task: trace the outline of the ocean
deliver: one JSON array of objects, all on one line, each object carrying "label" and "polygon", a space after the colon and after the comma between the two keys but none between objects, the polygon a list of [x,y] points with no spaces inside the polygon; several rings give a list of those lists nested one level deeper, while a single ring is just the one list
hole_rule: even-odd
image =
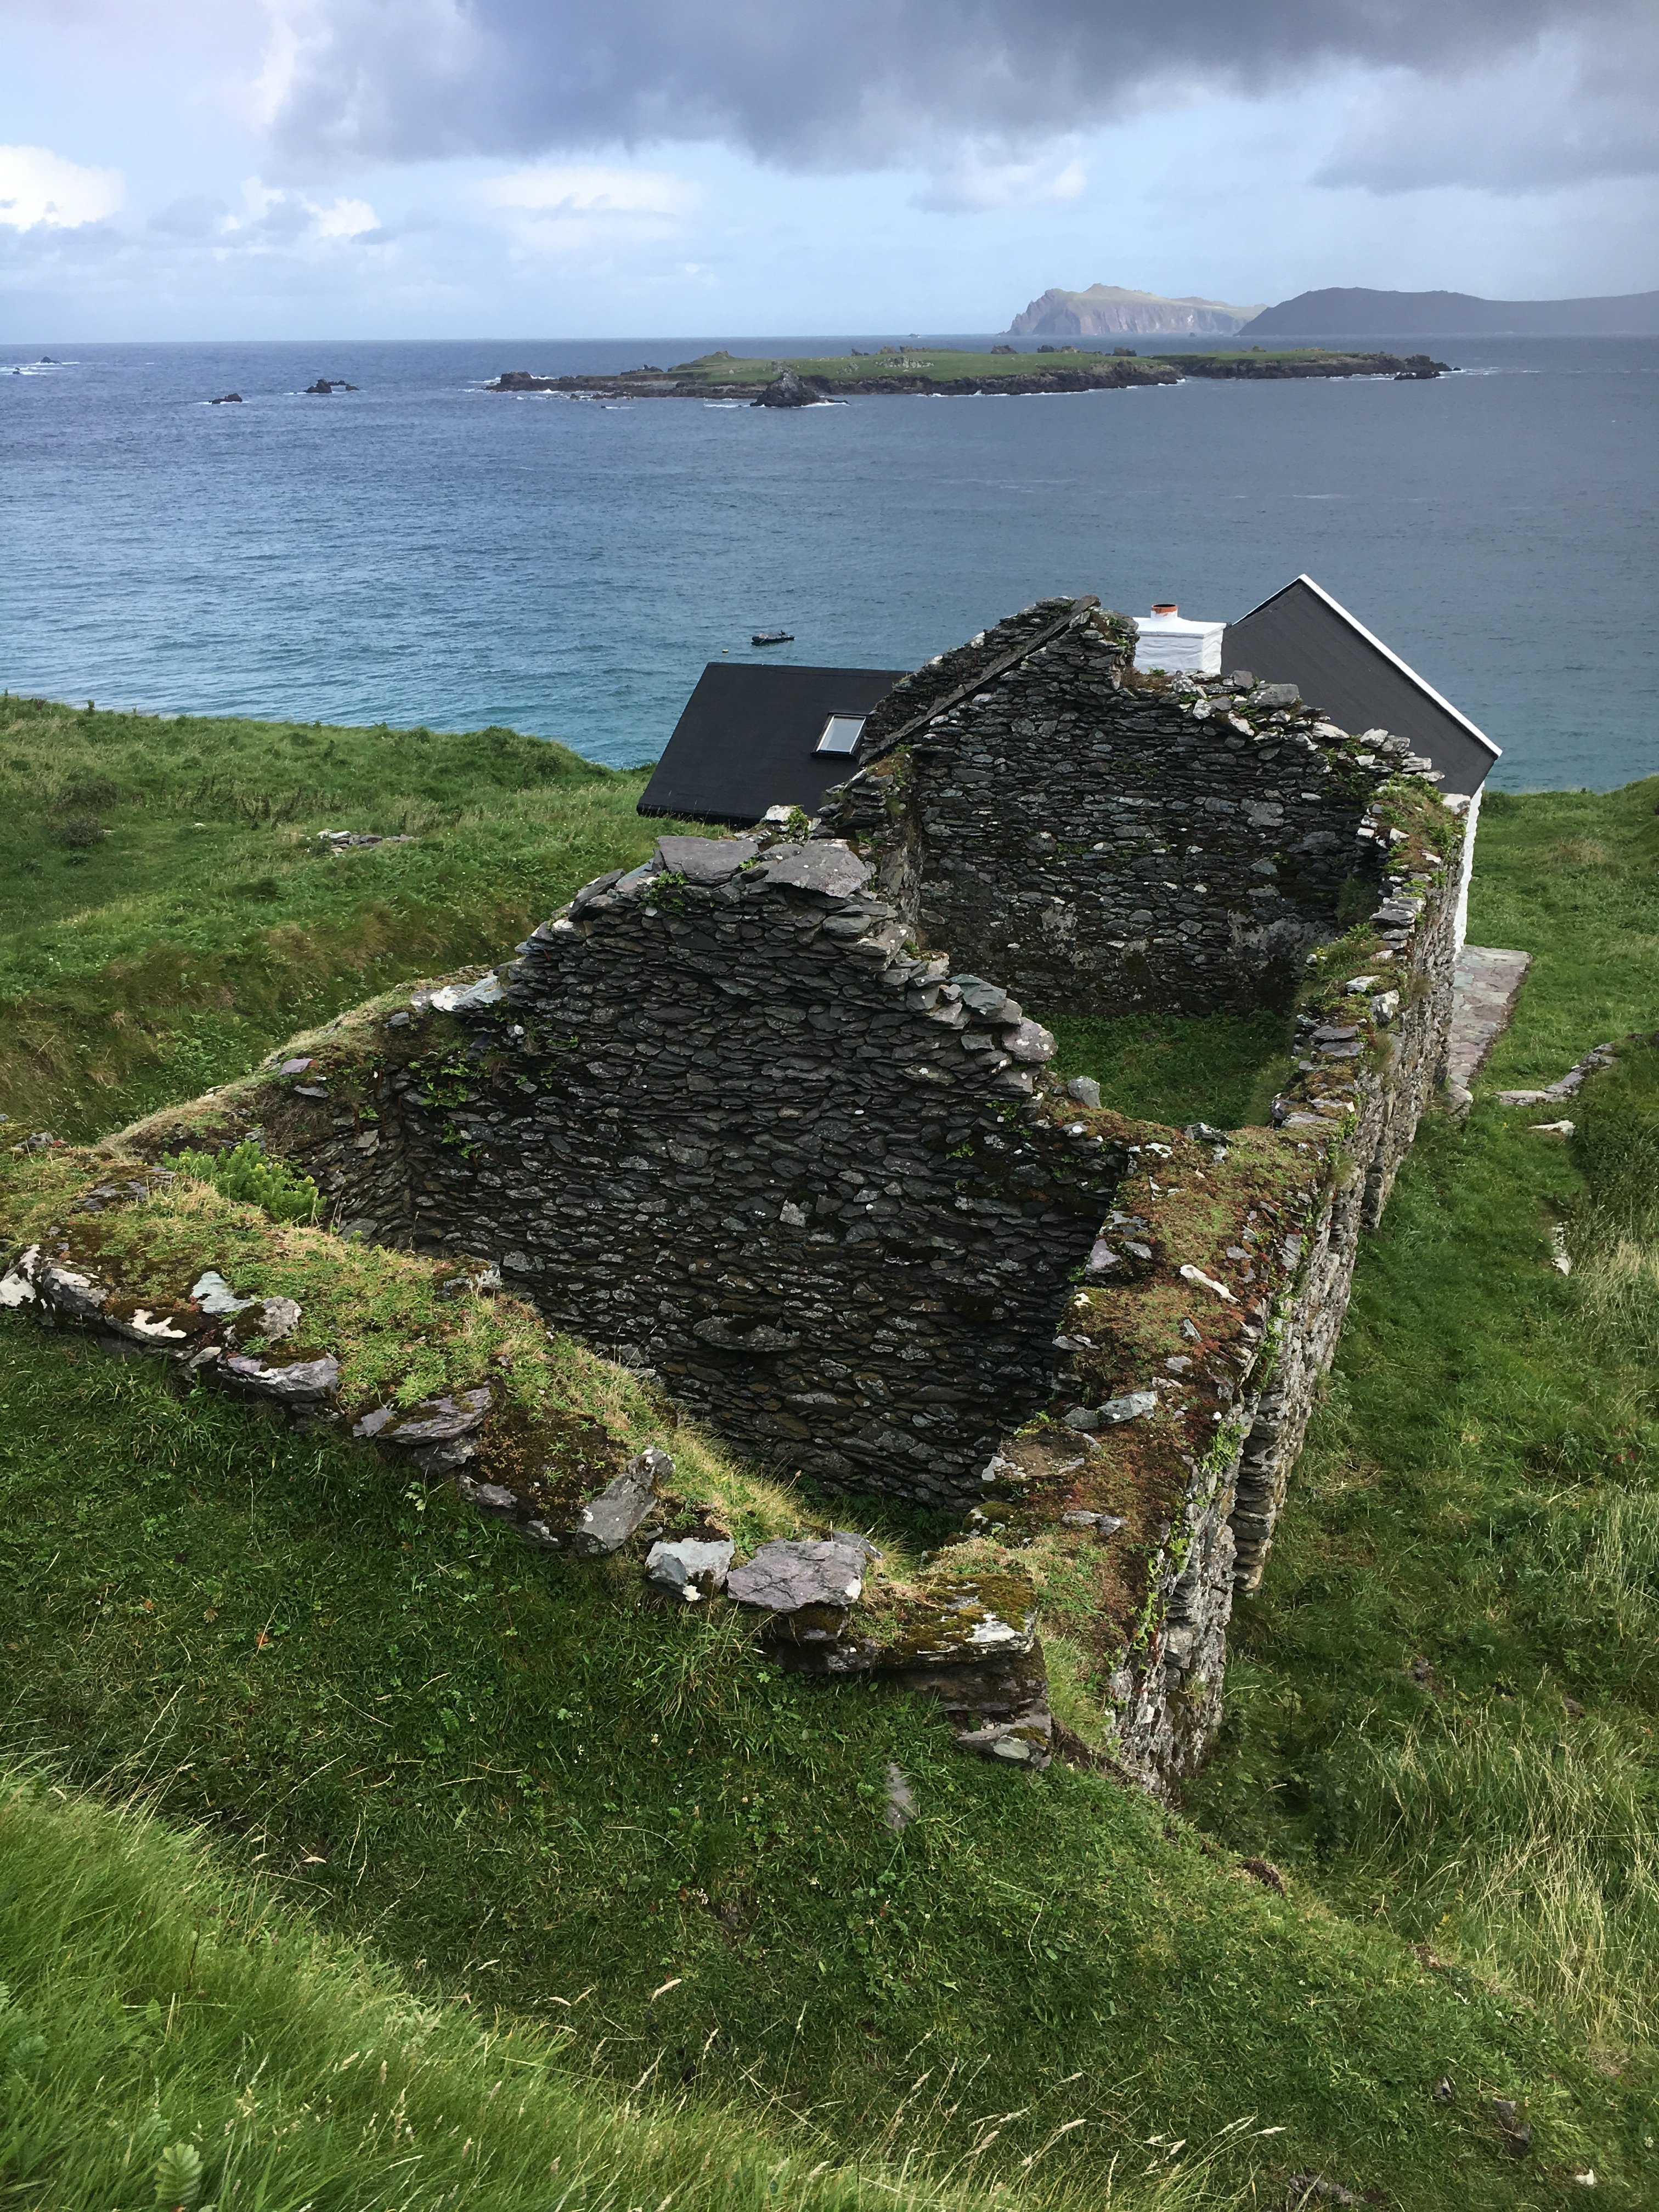
[{"label": "ocean", "polygon": [[[620,766],[655,758],[706,661],[750,656],[753,629],[787,628],[799,662],[910,666],[1042,594],[1089,591],[1131,614],[1167,598],[1201,619],[1237,617],[1300,571],[1311,574],[1504,747],[1495,786],[1609,787],[1659,770],[1659,641],[1654,616],[1656,492],[1659,492],[1659,339],[1443,341],[1435,349],[1464,373],[1435,380],[1215,384],[1037,398],[869,398],[799,412],[648,399],[616,407],[484,393],[483,380],[507,368],[561,374],[675,363],[718,346],[762,356],[836,352],[880,340],[839,338],[78,345],[46,340],[0,351],[0,686],[147,710],[466,728],[506,723]],[[349,379],[356,392],[304,397],[316,377]]]}]

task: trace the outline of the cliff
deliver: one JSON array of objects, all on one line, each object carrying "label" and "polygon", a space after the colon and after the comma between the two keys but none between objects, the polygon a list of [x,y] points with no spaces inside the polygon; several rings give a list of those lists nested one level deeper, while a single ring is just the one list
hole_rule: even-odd
[{"label": "cliff", "polygon": [[1261,311],[1252,306],[1233,306],[1194,296],[1175,298],[1097,283],[1080,292],[1050,287],[1011,322],[1008,336],[1228,335],[1234,333]]}]

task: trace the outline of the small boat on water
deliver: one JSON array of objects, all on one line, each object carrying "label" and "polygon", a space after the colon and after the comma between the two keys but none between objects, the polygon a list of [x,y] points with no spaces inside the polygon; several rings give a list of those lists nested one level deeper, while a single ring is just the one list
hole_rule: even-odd
[{"label": "small boat on water", "polygon": [[754,632],[751,636],[751,646],[761,647],[793,641],[793,634],[782,629],[771,629]]}]

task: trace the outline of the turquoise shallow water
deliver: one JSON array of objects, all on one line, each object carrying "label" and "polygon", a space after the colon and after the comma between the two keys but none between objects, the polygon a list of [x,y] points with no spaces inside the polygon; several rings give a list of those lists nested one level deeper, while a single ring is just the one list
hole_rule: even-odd
[{"label": "turquoise shallow water", "polygon": [[[562,739],[613,764],[655,757],[703,663],[774,624],[794,632],[792,659],[867,665],[910,665],[1043,592],[1090,591],[1132,613],[1164,597],[1206,618],[1239,615],[1299,570],[1312,573],[1504,747],[1498,783],[1608,787],[1659,769],[1659,646],[1653,615],[1659,459],[1659,340],[1449,341],[1441,350],[1468,373],[1433,381],[1214,385],[1046,398],[869,399],[798,413],[649,400],[617,408],[483,394],[482,381],[505,367],[560,373],[676,362],[717,344],[763,355],[844,349],[847,339],[713,339],[580,344],[524,342],[82,346],[46,340],[0,352],[0,685],[112,706],[458,727],[504,723]],[[325,400],[301,395],[319,374],[362,387]],[[205,404],[234,388],[243,406]]]}]

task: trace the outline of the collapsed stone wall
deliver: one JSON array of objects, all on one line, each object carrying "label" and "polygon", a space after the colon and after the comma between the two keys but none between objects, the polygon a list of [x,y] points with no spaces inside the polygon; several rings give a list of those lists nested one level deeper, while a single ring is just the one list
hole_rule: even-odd
[{"label": "collapsed stone wall", "polygon": [[1048,1395],[1055,1316],[1092,1243],[1122,1156],[1096,1137],[1073,1138],[1032,1091],[1054,1041],[998,988],[951,979],[946,962],[908,950],[908,921],[866,889],[869,866],[841,845],[784,845],[763,858],[755,841],[668,838],[647,868],[597,883],[524,945],[505,994],[469,1008],[467,1044],[445,1059],[387,1032],[384,1058],[336,1130],[327,1074],[310,1066],[294,1071],[294,1095],[317,1110],[283,1131],[287,1154],[320,1173],[359,1233],[416,1249],[483,1252],[556,1323],[660,1377],[678,1398],[756,1450],[841,1487],[881,1490],[941,1506],[968,1502],[1000,1434]]},{"label": "collapsed stone wall", "polygon": [[[1199,1012],[1290,999],[1308,947],[1334,933],[1346,902],[1367,911],[1380,874],[1382,850],[1361,827],[1376,791],[1409,751],[1403,740],[1358,747],[1286,686],[1164,677],[1134,670],[1134,625],[1079,601],[1038,631],[1039,642],[908,733],[879,727],[866,750],[878,756],[830,799],[826,825],[882,848],[884,885],[915,902],[921,936],[1048,1010],[1109,1014],[1141,1007]],[[992,631],[977,655],[993,667],[1002,632]],[[1026,633],[1042,606],[1016,620]]]},{"label": "collapsed stone wall", "polygon": [[[981,1513],[1021,1547],[1045,1619],[1052,1595],[1076,1619],[1080,1571],[1092,1573],[1097,1595],[1080,1640],[1091,1659],[1085,1705],[1099,1714],[1099,1741],[1127,1773],[1163,1790],[1197,1768],[1219,1724],[1227,1630],[1235,1598],[1257,1589],[1317,1391],[1344,1322],[1362,1230],[1376,1224],[1422,1112],[1443,1079],[1457,939],[1457,875],[1419,844],[1365,927],[1317,957],[1296,1078],[1280,1102],[1277,1133],[1194,1129],[1185,1137],[1126,1127],[1127,1174],[1064,1325],[1066,1354],[1046,1413],[1005,1440]],[[1124,1543],[1139,1550],[1144,1572],[1123,1578]]]}]

